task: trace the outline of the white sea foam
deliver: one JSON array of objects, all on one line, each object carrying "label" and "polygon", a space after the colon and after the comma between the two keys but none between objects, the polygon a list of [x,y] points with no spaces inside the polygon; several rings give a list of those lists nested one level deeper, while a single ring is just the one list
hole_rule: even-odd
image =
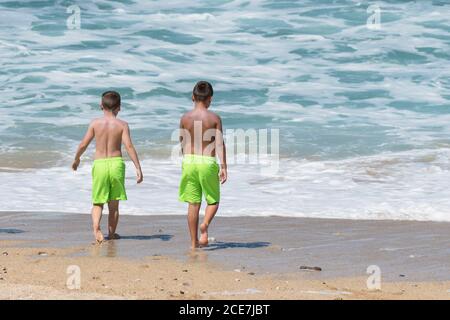
[{"label": "white sea foam", "polygon": [[[300,161],[293,159],[281,159],[280,172],[274,175],[262,175],[257,165],[231,165],[229,175],[229,180],[223,187],[220,214],[224,216],[267,216],[272,215],[325,218],[414,220],[450,221],[450,202],[446,186],[450,177],[450,149],[440,150],[424,150],[420,152],[388,153],[380,155],[339,161]],[[84,164],[75,174],[66,167],[34,170],[27,170],[20,172],[0,172],[1,184],[0,191],[7,202],[2,203],[2,210],[64,211],[89,213],[90,204],[90,165]],[[134,170],[131,163],[127,163],[127,183],[129,200],[123,204],[123,213],[134,215],[173,214],[184,214],[186,207],[177,201],[177,197],[180,166],[170,161],[148,159],[143,161],[145,184],[135,185],[133,176]]]}]

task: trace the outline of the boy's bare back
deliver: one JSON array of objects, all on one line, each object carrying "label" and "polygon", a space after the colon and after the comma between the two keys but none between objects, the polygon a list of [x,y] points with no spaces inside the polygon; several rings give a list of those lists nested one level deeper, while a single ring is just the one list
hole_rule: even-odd
[{"label": "boy's bare back", "polygon": [[124,145],[132,161],[136,168],[137,182],[140,183],[144,180],[138,156],[131,139],[129,126],[126,122],[117,118],[120,108],[120,94],[114,91],[107,91],[102,96],[101,108],[103,111],[104,116],[96,119],[91,122],[85,135],[78,147],[72,167],[72,169],[76,171],[80,163],[81,155],[85,152],[92,140],[96,140],[95,160],[109,158],[122,157],[121,145]]},{"label": "boy's bare back", "polygon": [[[189,144],[187,140],[183,142],[183,150],[185,154],[200,154],[213,157],[216,155],[215,148],[207,148],[215,139],[215,136],[211,137],[212,140],[204,139],[205,133],[208,130],[218,130],[222,131],[222,126],[220,117],[213,112],[206,109],[196,109],[188,112],[182,116],[180,123],[180,127],[188,131],[191,139]],[[195,136],[196,133],[195,126],[201,126],[201,136],[199,137]],[[195,148],[196,144],[200,144],[201,141],[201,147]]]},{"label": "boy's bare back", "polygon": [[93,120],[91,124],[96,143],[95,159],[99,159],[115,157],[121,157],[122,155],[121,149],[122,141],[127,133],[128,131],[128,124],[124,121],[120,120],[116,118],[110,118],[104,117]]}]

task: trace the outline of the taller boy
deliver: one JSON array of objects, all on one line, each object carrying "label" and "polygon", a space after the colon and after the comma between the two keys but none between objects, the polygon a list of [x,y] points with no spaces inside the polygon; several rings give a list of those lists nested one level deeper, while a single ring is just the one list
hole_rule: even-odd
[{"label": "taller boy", "polygon": [[119,200],[127,200],[125,188],[125,165],[122,158],[121,145],[124,144],[128,153],[136,168],[137,179],[137,183],[141,183],[144,180],[137,153],[133,145],[130,135],[130,131],[127,123],[116,118],[121,106],[121,101],[120,94],[114,91],[108,91],[102,94],[101,108],[103,111],[103,117],[93,120],[90,124],[86,133],[77,150],[74,161],[72,165],[73,170],[77,170],[80,163],[80,157],[85,152],[91,141],[95,138],[96,142],[95,160],[92,169],[92,201],[93,205],[92,212],[93,229],[95,238],[98,243],[102,242],[104,238],[100,228],[100,223],[104,204],[107,203],[109,210],[108,225],[109,239],[118,239],[119,237],[116,232],[119,216]]},{"label": "taller boy", "polygon": [[[212,101],[213,91],[211,84],[205,81],[200,81],[194,86],[192,98],[195,108],[183,115],[180,121],[180,139],[183,156],[182,175],[179,190],[179,201],[189,202],[188,213],[188,222],[191,238],[191,247],[195,248],[208,245],[208,228],[218,209],[220,200],[220,183],[224,183],[227,179],[226,149],[224,144],[221,118],[216,114],[208,110]],[[202,194],[207,203],[203,222],[200,226],[201,235],[199,240],[198,238],[199,211],[201,207]],[[216,152],[220,162],[220,168],[216,161]]]}]

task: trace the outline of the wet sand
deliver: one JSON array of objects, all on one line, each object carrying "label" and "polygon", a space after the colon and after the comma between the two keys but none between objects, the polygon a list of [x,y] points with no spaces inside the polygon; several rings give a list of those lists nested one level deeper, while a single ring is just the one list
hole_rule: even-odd
[{"label": "wet sand", "polygon": [[[266,217],[216,218],[210,230],[210,236],[216,239],[208,247],[192,253],[190,249],[185,216],[121,216],[119,231],[123,239],[116,241],[109,241],[100,246],[91,246],[90,216],[58,213],[15,213],[2,212],[0,216],[0,271],[5,268],[8,272],[0,277],[0,299],[21,298],[30,299],[53,298],[70,299],[111,298],[126,299],[159,298],[284,299],[397,299],[401,298],[450,299],[450,222],[369,221]],[[80,266],[82,277],[81,290],[70,290],[66,288],[67,268],[71,264]],[[381,271],[381,290],[368,290],[366,283],[368,275],[366,271],[369,265],[377,265]],[[320,267],[321,271],[302,270],[301,266]],[[106,218],[102,223],[106,231]]]}]

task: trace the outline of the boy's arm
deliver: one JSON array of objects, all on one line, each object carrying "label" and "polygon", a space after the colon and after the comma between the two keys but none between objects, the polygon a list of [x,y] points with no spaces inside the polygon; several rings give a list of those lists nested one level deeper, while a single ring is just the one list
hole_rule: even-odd
[{"label": "boy's arm", "polygon": [[138,184],[142,182],[143,180],[143,176],[140,164],[137,153],[132,142],[129,128],[128,124],[125,124],[125,125],[122,136],[122,143],[125,145],[127,152],[135,166],[136,167],[137,181]]},{"label": "boy's arm", "polygon": [[80,159],[82,155],[86,150],[90,143],[93,139],[94,137],[94,133],[93,122],[91,122],[84,137],[80,143],[76,152],[75,158],[71,168],[75,171],[76,171],[80,163]]},{"label": "boy's arm", "polygon": [[184,155],[184,149],[183,147],[185,143],[184,138],[184,131],[183,120],[183,116],[180,120],[179,129],[179,140],[181,148],[182,155]]},{"label": "boy's arm", "polygon": [[225,143],[223,137],[223,131],[221,118],[219,117],[216,131],[216,135],[215,139],[216,143],[216,149],[220,162],[221,167],[219,175],[220,176],[220,180],[222,184],[226,182],[227,180],[227,169],[226,148]]}]

